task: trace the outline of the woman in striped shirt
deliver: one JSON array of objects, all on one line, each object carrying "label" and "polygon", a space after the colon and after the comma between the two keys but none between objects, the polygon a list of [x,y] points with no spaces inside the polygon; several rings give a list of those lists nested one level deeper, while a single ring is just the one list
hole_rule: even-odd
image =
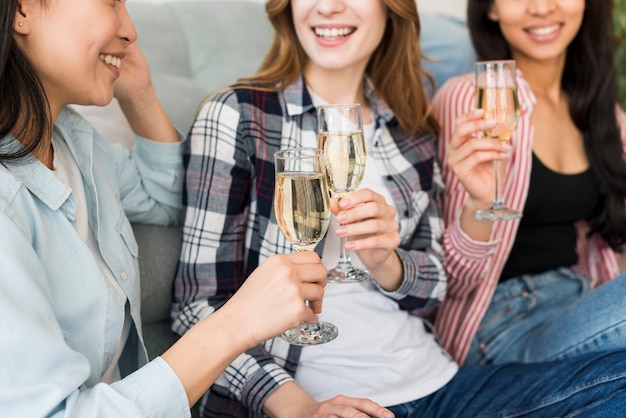
[{"label": "woman in striped shirt", "polygon": [[[626,291],[626,280],[620,273],[617,251],[623,246],[626,236],[626,163],[623,155],[626,138],[626,114],[617,106],[610,1],[570,0],[469,0],[468,25],[479,60],[516,59],[520,120],[510,143],[484,139],[477,133],[490,127],[494,121],[484,120],[480,111],[474,111],[474,74],[469,74],[452,79],[441,88],[434,100],[434,111],[442,126],[439,145],[445,183],[444,216],[447,227],[444,236],[445,262],[449,277],[449,293],[437,315],[436,325],[445,347],[460,363],[471,364],[542,361],[570,357],[589,351],[626,347],[626,312],[622,298]],[[507,163],[502,196],[508,205],[523,212],[522,220],[489,222],[475,219],[475,210],[489,207],[494,190],[493,161],[498,159]]]}]

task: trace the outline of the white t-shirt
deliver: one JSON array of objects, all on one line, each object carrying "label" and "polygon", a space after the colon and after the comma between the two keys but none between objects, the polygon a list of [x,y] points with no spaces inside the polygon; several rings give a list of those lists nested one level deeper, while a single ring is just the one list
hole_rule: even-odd
[{"label": "white t-shirt", "polygon": [[[456,373],[458,366],[439,345],[432,334],[426,331],[423,320],[400,309],[395,301],[381,294],[369,280],[358,284],[343,284],[329,283],[325,289],[321,319],[338,325],[340,335],[332,342],[316,346],[303,347],[295,378],[297,383],[315,399],[321,401],[342,394],[353,397],[366,397],[384,406],[390,406],[411,401],[429,395],[444,386]],[[323,251],[323,262],[330,269],[338,262],[339,239],[335,234],[337,224],[333,216]],[[372,161],[368,161],[361,187],[373,189],[392,203],[392,199]],[[374,132],[374,123],[363,127],[367,149],[372,149],[374,140],[381,132]],[[362,264],[355,253],[351,253],[352,262],[363,269]],[[312,94],[314,105],[323,104],[319,98]]]}]

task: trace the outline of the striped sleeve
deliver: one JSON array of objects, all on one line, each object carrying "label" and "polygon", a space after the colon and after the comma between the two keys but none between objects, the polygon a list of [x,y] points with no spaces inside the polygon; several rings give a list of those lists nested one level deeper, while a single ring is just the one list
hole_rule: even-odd
[{"label": "striped sleeve", "polygon": [[460,227],[460,215],[468,195],[462,185],[446,163],[446,149],[452,139],[457,116],[467,113],[474,108],[474,91],[473,74],[467,74],[450,80],[442,86],[435,97],[433,103],[433,110],[441,125],[441,129],[438,146],[445,186],[443,201],[443,212],[446,228],[443,239],[445,258],[445,266],[449,276],[448,292],[451,297],[466,295],[474,289],[489,270],[491,266],[491,257],[495,252],[499,243],[498,241],[479,242],[471,239]]}]

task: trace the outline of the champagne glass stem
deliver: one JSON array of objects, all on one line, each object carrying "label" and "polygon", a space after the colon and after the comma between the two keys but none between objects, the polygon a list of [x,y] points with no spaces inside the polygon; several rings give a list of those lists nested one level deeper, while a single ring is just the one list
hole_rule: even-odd
[{"label": "champagne glass stem", "polygon": [[[340,270],[349,271],[352,267],[351,259],[349,253],[346,249],[347,237],[340,237],[339,260],[336,269]],[[338,204],[341,198],[337,198]]]},{"label": "champagne glass stem", "polygon": [[492,209],[497,209],[503,207],[504,205],[503,199],[501,195],[502,182],[503,176],[501,172],[502,165],[500,160],[494,160],[494,174],[495,186],[494,199],[492,205]]},{"label": "champagne glass stem", "polygon": [[349,253],[346,249],[347,237],[341,237],[340,240],[340,249],[338,267],[346,269],[345,268],[351,265],[351,259]]}]

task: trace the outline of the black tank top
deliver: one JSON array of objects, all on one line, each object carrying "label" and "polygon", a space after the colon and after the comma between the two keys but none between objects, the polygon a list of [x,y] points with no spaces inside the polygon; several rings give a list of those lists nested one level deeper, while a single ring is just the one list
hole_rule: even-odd
[{"label": "black tank top", "polygon": [[554,172],[544,165],[533,153],[529,190],[518,232],[511,252],[503,270],[500,281],[524,274],[536,274],[560,267],[567,267],[577,264],[575,222],[588,217],[599,202],[599,191],[597,182],[590,168],[581,173],[571,175]]}]

